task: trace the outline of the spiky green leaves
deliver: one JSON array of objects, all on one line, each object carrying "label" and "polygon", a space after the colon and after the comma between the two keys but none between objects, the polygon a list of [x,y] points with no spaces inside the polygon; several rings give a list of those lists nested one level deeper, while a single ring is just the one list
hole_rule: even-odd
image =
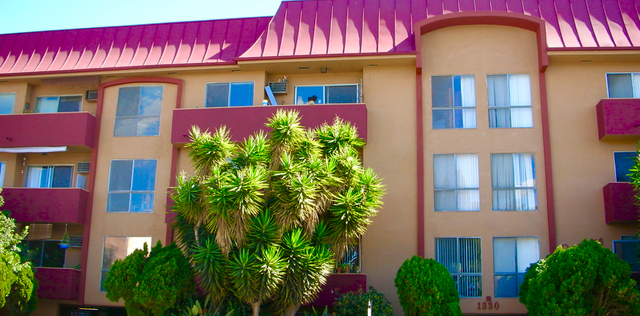
[{"label": "spiky green leaves", "polygon": [[198,174],[203,175],[208,174],[212,167],[226,164],[228,159],[233,154],[236,145],[230,140],[229,132],[225,126],[220,127],[213,135],[207,131],[203,132],[195,125],[190,132],[189,136],[190,142],[184,146],[190,149],[189,156]]},{"label": "spiky green leaves", "polygon": [[218,302],[226,297],[228,289],[227,270],[227,260],[213,238],[206,238],[197,248],[193,250],[193,254],[191,260],[194,270],[199,277],[199,281],[201,286],[206,292],[211,301]]}]

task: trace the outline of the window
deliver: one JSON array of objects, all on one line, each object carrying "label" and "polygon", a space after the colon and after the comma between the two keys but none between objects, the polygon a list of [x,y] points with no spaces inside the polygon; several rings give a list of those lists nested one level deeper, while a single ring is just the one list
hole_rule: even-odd
[{"label": "window", "polygon": [[5,162],[0,162],[0,188],[3,187],[3,183],[5,174]]},{"label": "window", "polygon": [[253,105],[254,82],[225,82],[223,83],[208,83],[206,86],[206,107],[217,107],[240,106],[244,106]]},{"label": "window", "polygon": [[432,87],[433,129],[476,128],[475,89],[473,75],[466,75],[462,76],[432,76]]},{"label": "window", "polygon": [[309,100],[315,99],[315,104],[325,104],[348,103],[358,103],[360,99],[359,96],[359,86],[356,84],[347,84],[345,85],[328,85],[306,86],[296,86],[295,89],[295,104],[299,105],[304,104],[309,104]]},{"label": "window", "polygon": [[531,264],[536,262],[540,259],[539,242],[539,237],[515,237],[499,238],[497,237],[493,239],[494,255],[494,275],[495,297],[518,297],[519,293],[519,289],[523,281],[526,270]]},{"label": "window", "polygon": [[82,100],[82,96],[50,96],[48,97],[38,97],[36,100],[36,106],[34,112],[37,113],[45,113],[68,112],[76,112],[80,111],[81,107]]},{"label": "window", "polygon": [[163,86],[143,86],[141,87],[123,87],[119,89],[114,132],[114,136],[155,136],[159,135],[159,127],[162,102]]},{"label": "window", "polygon": [[28,166],[25,187],[30,188],[65,188],[72,187],[73,171],[73,166]]},{"label": "window", "polygon": [[529,75],[511,75],[491,75],[487,76],[489,119],[490,128],[528,128],[533,127],[532,108],[530,79]]},{"label": "window", "polygon": [[492,154],[491,157],[493,200],[493,211],[528,211],[537,209],[536,194],[535,169],[534,158],[532,154]]},{"label": "window", "polygon": [[638,152],[614,152],[614,157],[616,176],[616,182],[632,182],[629,176],[630,170],[635,164],[635,160],[638,156]]},{"label": "window", "polygon": [[103,257],[100,290],[105,291],[102,285],[107,276],[110,269],[116,260],[120,259],[120,261],[137,249],[143,249],[145,243],[147,244],[149,251],[153,245],[151,245],[152,237],[112,237],[106,236],[104,238]]},{"label": "window", "polygon": [[621,240],[613,241],[613,248],[614,252],[620,260],[627,262],[630,266],[632,272],[640,272],[640,263],[637,255],[639,250],[640,242],[636,236],[621,236]]},{"label": "window", "polygon": [[23,241],[23,251],[27,251],[26,255],[30,255],[31,261],[34,267],[57,267],[59,268],[64,267],[66,250],[59,247],[60,240],[31,240],[27,241]]},{"label": "window", "polygon": [[153,206],[157,160],[112,160],[111,163],[107,212],[153,212]]},{"label": "window", "polygon": [[461,238],[455,237],[453,238],[436,238],[436,260],[447,268],[454,280],[460,297],[482,297],[482,273],[481,250],[481,238]]},{"label": "window", "polygon": [[608,92],[609,98],[640,98],[640,73],[615,73],[613,74],[607,74],[607,78]]},{"label": "window", "polygon": [[16,93],[0,93],[0,114],[13,114],[14,112],[14,105],[15,101]]},{"label": "window", "polygon": [[434,157],[434,207],[435,211],[480,211],[480,206],[479,185],[478,156],[475,154],[436,154]]}]

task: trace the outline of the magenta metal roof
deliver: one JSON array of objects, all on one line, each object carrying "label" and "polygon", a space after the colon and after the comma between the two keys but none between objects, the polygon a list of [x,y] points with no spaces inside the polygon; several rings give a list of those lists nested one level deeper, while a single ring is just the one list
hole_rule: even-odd
[{"label": "magenta metal roof", "polygon": [[0,35],[0,75],[51,73],[140,68],[157,67],[211,65],[235,63],[234,58],[246,51],[267,27],[271,17],[252,18],[144,25],[11,34]]},{"label": "magenta metal roof", "polygon": [[406,54],[415,53],[414,24],[425,19],[452,13],[481,11],[508,12],[542,18],[545,22],[548,49],[567,50],[592,49],[635,49],[640,47],[640,23],[639,14],[640,0],[306,0],[302,1],[283,1],[274,17],[235,19],[42,32],[0,35],[0,75],[16,75],[162,67],[233,64],[238,60],[340,56],[349,55]]},{"label": "magenta metal roof", "polygon": [[413,36],[415,23],[427,18],[458,12],[489,11],[518,13],[541,18],[546,22],[547,46],[551,49],[582,49],[632,47],[640,47],[640,23],[638,11],[640,0],[321,0],[317,1],[284,1],[271,21],[267,30],[248,51],[241,55],[239,59],[260,59],[296,57],[316,57],[351,54],[411,53],[415,51]]}]

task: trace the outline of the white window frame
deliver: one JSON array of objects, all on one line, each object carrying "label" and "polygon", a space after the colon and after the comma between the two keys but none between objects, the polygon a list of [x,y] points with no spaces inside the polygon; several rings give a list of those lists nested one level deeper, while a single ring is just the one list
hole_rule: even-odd
[{"label": "white window frame", "polygon": [[[104,268],[104,260],[106,248],[106,244],[107,238],[126,238],[127,248],[127,256],[137,249],[144,249],[142,248],[137,248],[129,249],[129,242],[130,238],[148,238],[149,242],[147,246],[149,251],[151,251],[153,239],[152,236],[103,236],[103,248],[101,260],[101,274],[100,283],[99,287],[101,292],[106,292],[103,287],[103,284],[106,274],[104,273],[109,271],[111,267],[107,269]],[[116,259],[117,260],[122,260],[126,258],[115,258],[114,263]]]},{"label": "white window frame", "polygon": [[[112,159],[110,163],[109,174],[108,189],[106,211],[108,213],[144,213],[148,214],[153,212],[155,205],[155,190],[157,179],[157,173],[158,169],[157,164],[157,159]],[[156,161],[156,167],[154,171],[154,177],[153,190],[133,190],[133,186],[135,175],[135,161]],[[116,161],[132,161],[131,179],[130,188],[129,190],[115,190],[111,191],[112,172],[113,162]],[[140,193],[145,194],[151,194],[151,211],[141,212],[132,212],[132,195]],[[111,193],[116,194],[129,194],[129,204],[127,212],[120,212],[110,211],[110,206],[109,202]]]},{"label": "white window frame", "polygon": [[53,179],[53,173],[51,173],[51,175],[49,179],[48,180],[47,187],[31,187],[27,186],[29,179],[29,168],[34,167],[48,167],[52,168],[59,167],[71,167],[72,172],[71,175],[70,186],[66,188],[73,188],[75,183],[74,182],[75,169],[75,165],[73,164],[55,164],[51,165],[45,164],[34,164],[32,165],[27,165],[27,169],[24,183],[24,187],[27,188],[52,188],[51,186]]},{"label": "white window frame", "polygon": [[[162,108],[164,100],[165,94],[164,96],[165,89],[164,85],[139,85],[135,86],[126,86],[118,88],[118,95],[116,103],[116,109],[114,127],[114,137],[152,137],[159,136],[161,131],[161,126],[160,126],[162,115]],[[138,99],[138,115],[122,116],[118,116],[118,110],[120,98],[120,93],[121,89],[134,88],[140,88],[140,95],[142,95],[142,89],[147,88],[153,88],[156,87],[160,87],[162,91],[160,99],[160,110],[158,114],[152,114],[146,115],[140,114],[140,99]],[[135,135],[116,135],[118,123],[118,119],[136,119],[136,131]],[[140,120],[145,118],[157,118],[158,129],[157,134],[140,134],[138,129],[140,125]]]},{"label": "white window frame", "polygon": [[6,162],[0,162],[0,188],[3,187],[4,180],[5,176]]},{"label": "white window frame", "polygon": [[11,107],[11,111],[7,113],[0,113],[0,115],[10,115],[15,113],[15,102],[17,93],[13,92],[6,92],[8,93],[2,92],[4,93],[0,93],[0,96],[13,95],[13,104]]},{"label": "white window frame", "polygon": [[[458,75],[443,75],[431,76],[431,91],[432,95],[431,100],[432,104],[432,129],[438,130],[461,129],[473,129],[477,128],[477,110],[475,86],[475,75]],[[442,77],[451,79],[451,85],[450,87],[452,94],[448,97],[453,98],[448,101],[448,106],[436,106],[433,104],[435,100],[434,85],[434,78],[442,78]],[[435,117],[437,112],[446,112],[451,112],[451,119],[454,121],[451,127],[436,127],[436,122]],[[460,106],[455,105],[456,92],[454,88],[454,82],[455,78],[459,78],[461,80],[460,101]],[[463,122],[463,127],[456,127],[456,111],[461,111],[461,118]],[[463,79],[467,80],[471,79],[471,83],[468,90],[463,88],[462,83]]]},{"label": "white window frame", "polygon": [[[611,97],[610,92],[609,75],[629,75],[631,79],[631,86],[632,92],[631,90],[632,98],[640,98],[640,72],[611,72],[605,74],[605,78],[607,94],[607,98],[616,99],[615,97]],[[623,96],[621,99],[625,99]]]},{"label": "white window frame", "polygon": [[[479,175],[478,158],[478,154],[434,154],[433,168],[434,184],[434,211],[480,211]],[[438,187],[438,181],[437,176],[440,172],[438,171],[444,166],[436,166],[436,158],[440,156],[453,156],[455,165],[456,183],[456,187],[445,188]],[[444,193],[453,191],[456,197],[456,209],[438,209],[438,199],[439,193]],[[467,166],[463,169],[458,158],[464,156],[475,156],[475,163],[474,174],[472,175],[462,174],[462,171],[467,168],[472,168],[473,166]],[[464,197],[460,194],[463,193],[472,194],[467,196],[469,199],[473,194],[478,200],[470,200],[475,204],[474,207],[464,206]],[[460,183],[466,179],[476,180],[474,181],[479,185],[470,187],[462,186]]]},{"label": "white window frame", "polygon": [[[435,237],[435,260],[444,265],[454,279],[458,293],[461,298],[475,298],[482,297],[482,267],[482,237]],[[462,262],[463,258],[470,258],[470,256],[462,255],[460,252],[461,246],[460,241],[466,239],[476,240],[479,247],[479,254],[477,257],[477,265],[478,271],[462,271],[464,268]],[[440,258],[443,256],[448,257],[440,251],[440,247],[437,240],[452,239],[456,241],[455,259],[453,263],[458,271],[452,271],[451,267],[446,266],[449,265],[444,258]],[[480,287],[473,293],[473,289],[470,289],[472,284],[476,284]],[[471,266],[470,262],[466,265]],[[464,283],[467,286],[463,288]]]},{"label": "white window frame", "polygon": [[[486,76],[487,83],[488,105],[489,127],[492,128],[533,128],[532,94],[531,81],[531,76],[528,74],[490,74]],[[491,94],[489,90],[489,77],[501,77],[506,77],[507,83],[507,89],[509,104],[500,106],[492,106],[490,102]],[[525,105],[513,105],[517,103],[512,95],[512,83],[511,78],[516,76],[522,77],[527,79],[526,91],[519,91],[523,93],[529,92],[525,99],[528,98],[528,99]],[[497,120],[495,123],[496,126],[492,126],[492,118],[500,110],[509,110],[509,126],[498,126]],[[522,123],[525,122],[524,113],[521,113],[520,119],[522,120],[521,124],[525,124],[522,126],[514,126],[514,116],[513,114],[514,110],[528,110],[528,115],[526,118],[526,124]]]},{"label": "white window frame", "polygon": [[361,103],[362,97],[361,85],[358,83],[352,83],[348,84],[320,84],[298,85],[294,86],[294,105],[308,105],[308,100],[302,100],[302,104],[298,102],[298,87],[321,87],[323,92],[322,99],[314,104],[349,104],[352,102],[344,103],[327,103],[326,100],[327,87],[351,86],[355,86],[356,88],[356,103]]},{"label": "white window frame", "polygon": [[[538,211],[537,189],[537,185],[535,157],[534,153],[495,153],[491,155],[492,198],[492,211]],[[512,167],[514,171],[513,176],[514,176],[513,181],[515,186],[511,187],[499,187],[494,181],[494,177],[500,176],[493,173],[497,172],[493,167],[494,161],[494,157],[499,156],[503,156],[506,155],[510,155],[513,163],[514,155],[528,155],[531,157],[532,169],[532,185],[524,186],[519,186],[516,182],[517,177],[522,173],[522,169],[516,170],[516,166],[512,164]],[[503,209],[496,206],[502,203],[498,200],[499,196],[496,194],[500,192],[509,191],[506,193],[512,191],[514,205],[513,209]],[[533,208],[523,209],[519,201],[523,199],[523,196],[517,191],[525,191],[528,190],[533,190]],[[530,205],[529,201],[527,201],[526,205]],[[529,198],[528,194],[525,198]]]},{"label": "white window frame", "polygon": [[[33,112],[36,113],[70,113],[83,111],[82,110],[84,100],[84,96],[82,95],[71,94],[69,95],[47,95],[37,96],[36,99],[36,103]],[[64,98],[62,97],[80,97],[80,99],[78,111],[74,111],[62,112],[59,111],[60,102],[60,98]],[[56,112],[40,112],[40,100],[43,98],[51,98],[53,97],[57,98],[58,107]]]},{"label": "white window frame", "polygon": [[[206,83],[205,88],[205,94],[204,98],[205,102],[205,108],[215,108],[215,106],[207,106],[208,92],[208,86],[216,84],[227,84],[229,93],[228,92],[227,102],[226,106],[217,106],[220,107],[231,107],[248,106],[252,106],[254,102],[255,86],[255,81],[223,81],[219,82],[210,82]],[[252,86],[252,90],[251,103],[246,105],[237,105],[231,106],[232,89],[232,84],[248,84],[249,82]]]},{"label": "white window frame", "polygon": [[[507,237],[493,237],[493,252],[494,274],[494,293],[495,297],[508,298],[513,298],[519,296],[519,286],[517,286],[517,291],[515,296],[499,296],[496,289],[498,288],[497,283],[499,277],[516,277],[516,284],[520,283],[517,279],[523,279],[527,269],[531,264],[540,260],[540,243],[539,236],[509,236]],[[515,245],[514,256],[515,272],[496,272],[496,255],[497,254],[496,247],[496,239],[514,239]],[[524,262],[520,263],[518,253],[518,239],[533,239],[537,240],[537,249],[534,250],[535,254],[537,255],[535,261],[529,262]],[[526,266],[521,269],[519,268],[522,266]]]}]

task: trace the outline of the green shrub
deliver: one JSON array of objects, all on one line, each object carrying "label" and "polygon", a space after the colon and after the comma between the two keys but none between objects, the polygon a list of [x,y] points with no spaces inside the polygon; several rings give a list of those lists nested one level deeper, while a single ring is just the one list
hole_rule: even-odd
[{"label": "green shrub", "polygon": [[630,277],[630,268],[628,264],[618,259],[616,255],[596,241],[585,239],[578,245],[566,249],[559,247],[548,257],[530,266],[527,270],[524,281],[520,289],[520,300],[527,308],[530,315],[568,315],[611,315],[640,315],[640,292],[634,288],[635,282]]},{"label": "green shrub", "polygon": [[334,306],[337,315],[343,316],[360,315],[367,315],[368,303],[371,300],[372,310],[372,316],[382,316],[393,315],[393,310],[391,305],[384,295],[384,294],[377,292],[373,286],[369,286],[369,290],[365,293],[361,290],[357,292],[350,292],[343,294],[336,299]]},{"label": "green shrub", "polygon": [[418,256],[413,256],[412,258],[405,261],[398,271],[395,280],[395,284],[401,305],[402,305],[405,315],[412,316],[416,315],[425,316],[448,316],[461,315],[461,310],[459,306],[459,297],[453,279],[445,267],[433,259],[425,259]]}]

